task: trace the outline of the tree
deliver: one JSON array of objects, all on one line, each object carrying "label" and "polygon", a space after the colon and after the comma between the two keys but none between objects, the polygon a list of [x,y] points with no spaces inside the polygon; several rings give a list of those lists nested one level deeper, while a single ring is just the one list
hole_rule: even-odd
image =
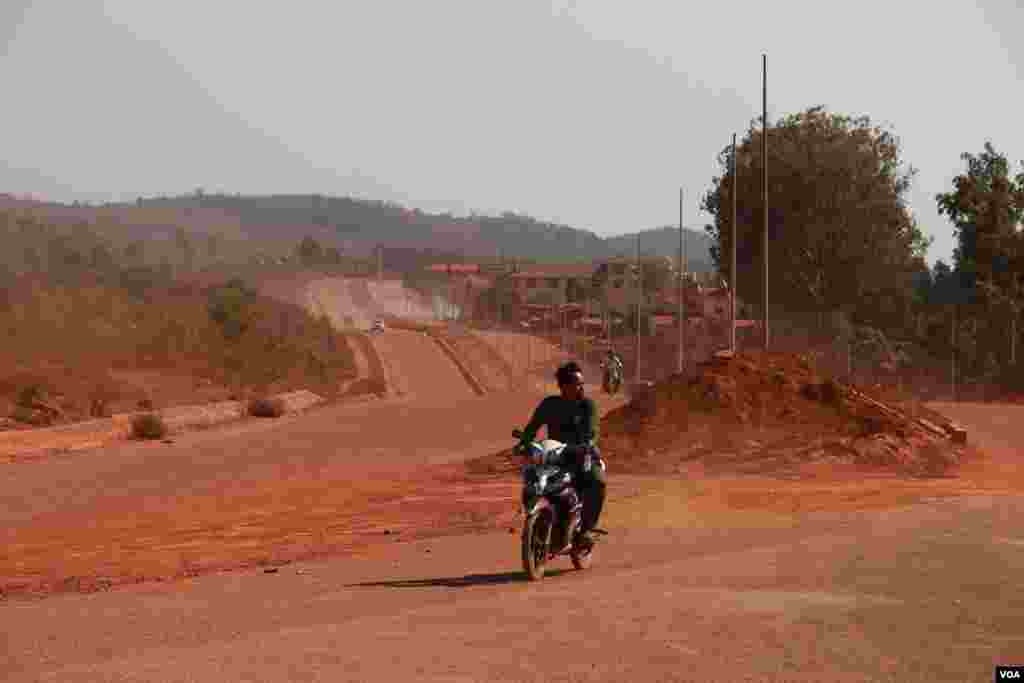
[{"label": "tree", "polygon": [[593,293],[591,288],[586,284],[580,283],[576,278],[569,278],[567,286],[566,299],[568,303],[583,303],[589,300]]},{"label": "tree", "polygon": [[325,252],[325,259],[328,264],[333,265],[341,265],[343,262],[343,256],[341,250],[337,247],[332,246],[327,248]]},{"label": "tree", "polygon": [[[915,172],[913,168],[904,169],[899,142],[890,132],[872,125],[868,116],[858,118],[828,113],[821,106],[780,119],[769,131],[768,201],[769,291],[772,301],[799,310],[863,312],[867,302],[909,291],[913,260],[922,256],[930,244],[906,207],[905,198]],[[737,147],[737,187],[730,176],[731,144],[717,158],[723,175],[713,178],[711,190],[702,199],[702,208],[714,216],[714,223],[705,229],[712,239],[711,256],[717,270],[749,300],[759,300],[762,295],[762,227],[763,223],[761,133],[753,121],[743,141]],[[737,194],[737,277],[730,272],[732,192]]]},{"label": "tree", "polygon": [[208,314],[213,321],[218,324],[225,339],[234,342],[239,340],[250,328],[253,322],[253,312],[250,307],[254,294],[242,281],[235,279],[210,290],[208,294]]},{"label": "tree", "polygon": [[323,262],[324,254],[323,248],[317,240],[307,235],[303,239],[296,249],[296,256],[301,264],[308,267],[317,265]]},{"label": "tree", "polygon": [[[954,178],[952,192],[940,193],[935,196],[940,214],[947,216],[954,225],[954,235],[957,240],[957,246],[954,251],[954,266],[968,289],[973,290],[977,282],[979,262],[979,220],[984,220],[986,225],[980,226],[983,232],[991,236],[1007,232],[1006,221],[1015,226],[1021,221],[1020,194],[1024,185],[1024,171],[1012,182],[1009,177],[1009,165],[1006,157],[996,152],[991,142],[986,142],[980,155],[965,153],[959,158],[967,163],[967,172]],[[1015,211],[1011,203],[1016,193],[1018,205]],[[999,217],[997,206],[1007,213]],[[991,249],[991,244],[980,247]]]},{"label": "tree", "polygon": [[175,241],[182,254],[182,262],[186,271],[192,271],[194,266],[195,248],[190,239],[188,233],[184,227],[178,226],[175,231]]},{"label": "tree", "polygon": [[644,291],[651,293],[662,291],[669,285],[672,280],[672,264],[670,259],[648,259],[641,262],[642,284]]},{"label": "tree", "polygon": [[207,254],[211,263],[216,263],[220,252],[220,239],[217,234],[210,233],[207,238]]},{"label": "tree", "polygon": [[1024,239],[1020,230],[1024,215],[1024,169],[1012,179],[1007,158],[996,151],[991,142],[986,142],[980,155],[965,153],[960,158],[968,164],[966,172],[954,178],[952,191],[935,195],[939,211],[951,220],[958,243],[954,253],[957,275],[968,294],[974,319],[985,318],[979,340],[991,353],[994,339],[1010,339],[1006,348],[1010,364],[1016,363],[1017,321],[1024,302]]},{"label": "tree", "polygon": [[475,309],[476,310],[504,321],[511,320],[516,314],[518,308],[522,303],[520,296],[512,287],[507,278],[499,278],[494,285],[482,291],[477,295]]}]

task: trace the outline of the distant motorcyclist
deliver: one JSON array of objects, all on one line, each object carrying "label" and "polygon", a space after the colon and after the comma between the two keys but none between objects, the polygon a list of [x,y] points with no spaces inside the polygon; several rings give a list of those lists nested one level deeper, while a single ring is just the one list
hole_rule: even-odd
[{"label": "distant motorcyclist", "polygon": [[616,353],[613,348],[609,348],[605,360],[601,362],[601,366],[604,371],[604,380],[603,385],[606,392],[610,393],[614,393],[623,380],[624,376],[624,365],[621,359]]},{"label": "distant motorcyclist", "polygon": [[624,376],[624,364],[622,360],[613,348],[609,348],[607,352],[605,361],[602,366],[611,370],[615,370],[619,373],[619,377]]},{"label": "distant motorcyclist", "polygon": [[[581,539],[586,543],[592,543],[592,531],[597,525],[606,497],[606,482],[597,444],[599,428],[599,418],[596,403],[584,394],[584,383],[582,369],[578,363],[571,361],[559,367],[555,375],[561,394],[546,397],[538,405],[523,432],[518,450],[524,452],[527,444],[535,440],[537,433],[542,426],[546,428],[547,438],[567,444],[562,456],[568,465],[574,469],[574,478],[582,499]],[[585,463],[589,460],[590,467],[586,468]]]}]

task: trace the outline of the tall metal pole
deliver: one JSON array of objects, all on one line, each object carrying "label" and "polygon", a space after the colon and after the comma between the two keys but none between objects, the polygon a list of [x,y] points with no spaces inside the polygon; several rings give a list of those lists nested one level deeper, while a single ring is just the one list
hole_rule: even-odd
[{"label": "tall metal pole", "polygon": [[640,353],[641,333],[641,322],[640,317],[641,309],[642,287],[642,274],[640,266],[640,233],[638,232],[636,238],[636,276],[637,280],[636,295],[636,333],[635,344],[636,348],[634,374],[634,382],[639,382]]},{"label": "tall metal pole", "polygon": [[677,274],[678,278],[678,292],[679,296],[678,309],[678,339],[679,345],[677,366],[677,370],[680,375],[684,372],[684,354],[685,336],[684,325],[685,327],[683,298],[684,292],[683,284],[684,266],[684,239],[683,216],[683,189],[680,187],[679,196],[679,253],[678,270]]},{"label": "tall metal pole", "polygon": [[763,219],[763,231],[762,238],[763,260],[762,266],[763,274],[762,309],[762,341],[764,350],[768,351],[769,345],[768,311],[768,214],[767,157],[767,112],[766,55],[763,55],[763,92],[762,147],[762,179]]},{"label": "tall metal pole", "polygon": [[731,250],[730,284],[732,289],[731,296],[731,321],[730,348],[734,355],[737,351],[736,334],[737,300],[738,278],[736,258],[737,250],[737,182],[736,136],[734,132],[732,147],[732,191]]},{"label": "tall metal pole", "polygon": [[950,371],[952,400],[957,402],[956,369],[956,347],[957,307],[954,303],[952,314],[951,335],[951,362]]}]

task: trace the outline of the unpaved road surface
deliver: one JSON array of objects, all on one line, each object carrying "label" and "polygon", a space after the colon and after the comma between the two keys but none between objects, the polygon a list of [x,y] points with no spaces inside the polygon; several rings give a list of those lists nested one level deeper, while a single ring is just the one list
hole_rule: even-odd
[{"label": "unpaved road surface", "polygon": [[[536,585],[523,581],[519,571],[516,534],[496,533],[384,545],[359,557],[289,564],[272,574],[248,571],[33,601],[0,602],[0,619],[17,627],[3,631],[0,668],[11,681],[167,681],[584,680],[933,681],[989,680],[994,664],[1018,661],[1024,649],[1024,596],[1018,588],[1024,561],[1024,537],[1019,526],[1024,500],[1010,496],[973,496],[873,512],[789,514],[729,510],[707,505],[700,482],[616,478],[612,469],[612,501],[604,524],[614,532],[601,546],[595,567],[587,572],[566,571],[567,561],[556,563],[556,574]],[[284,455],[274,455],[269,430],[261,435],[211,438],[224,445],[252,438],[246,457],[264,467],[326,456],[313,446],[330,442],[328,424],[310,416],[279,427],[291,436],[279,443],[303,442]],[[161,454],[193,480],[214,453],[184,442]],[[380,463],[425,457],[419,448],[402,450],[393,431],[381,434]],[[144,470],[122,469],[140,454],[122,453],[113,489],[123,491],[145,479]],[[241,475],[242,460],[226,460],[219,469],[227,476]],[[497,410],[492,397],[468,401],[455,409],[465,415],[470,403]],[[149,469],[149,476],[173,491],[174,478]],[[440,445],[428,428],[419,443]],[[980,426],[958,417],[973,434]],[[366,406],[363,421],[378,414]]]},{"label": "unpaved road surface", "polygon": [[1013,453],[1024,455],[1024,405],[956,402],[930,403],[929,408],[947,416],[965,426],[968,431],[968,440],[992,452],[1009,455]]},{"label": "unpaved road surface", "polygon": [[1024,599],[1017,588],[1024,565],[1024,541],[1017,523],[1024,508],[1019,498],[965,499],[893,512],[797,519],[766,519],[761,516],[693,518],[682,505],[664,507],[663,501],[685,499],[685,490],[669,498],[620,501],[621,513],[632,512],[631,524],[602,544],[595,568],[587,572],[564,571],[537,584],[524,583],[518,570],[516,537],[505,533],[393,545],[365,558],[288,565],[272,575],[257,571],[209,576],[157,587],[148,586],[0,606],[7,628],[0,666],[12,681],[581,681],[972,681],[991,680],[993,664],[1017,661],[1024,645]]},{"label": "unpaved road surface", "polygon": [[425,333],[393,329],[373,337],[373,343],[381,358],[389,385],[398,395],[413,399],[432,400],[442,403],[468,398],[474,395],[469,385],[459,372],[453,361],[442,351],[435,340]]},{"label": "unpaved road surface", "polygon": [[[425,334],[391,328],[384,333],[371,335],[370,340],[383,366],[386,382],[395,395],[401,398],[431,400],[443,403],[473,396],[471,389],[451,359],[445,355],[435,341]],[[349,321],[359,329],[368,329],[377,316],[385,314],[411,316],[416,319],[432,318],[432,311],[423,305],[418,293],[406,290],[400,281],[387,280],[379,282],[363,279],[326,278],[312,282],[307,289],[307,305],[313,310],[325,313],[337,327],[343,328]]]}]

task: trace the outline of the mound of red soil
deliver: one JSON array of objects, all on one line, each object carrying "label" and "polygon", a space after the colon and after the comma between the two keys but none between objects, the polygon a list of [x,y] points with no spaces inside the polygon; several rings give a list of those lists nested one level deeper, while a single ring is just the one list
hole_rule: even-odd
[{"label": "mound of red soil", "polygon": [[960,460],[960,450],[928,427],[895,409],[873,400],[866,392],[825,379],[814,372],[808,359],[794,354],[754,352],[731,358],[717,358],[701,366],[693,379],[676,376],[636,393],[631,403],[608,414],[602,422],[602,442],[610,460],[621,470],[643,471],[677,467],[682,460],[701,459],[706,466],[761,473],[817,461],[847,463],[922,475],[944,474]]}]

